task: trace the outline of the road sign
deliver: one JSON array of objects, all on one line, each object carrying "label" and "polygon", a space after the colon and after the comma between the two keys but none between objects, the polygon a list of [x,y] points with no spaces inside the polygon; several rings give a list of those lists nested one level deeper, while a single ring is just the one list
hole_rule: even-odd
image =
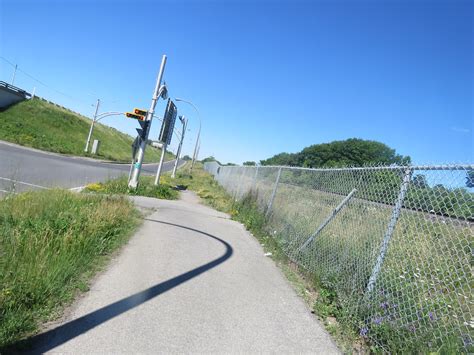
[{"label": "road sign", "polygon": [[145,121],[145,118],[147,117],[139,115],[134,113],[128,112],[125,113],[126,117],[139,120],[140,121]]},{"label": "road sign", "polygon": [[168,103],[165,112],[164,117],[160,131],[159,140],[167,145],[171,143],[175,122],[177,114],[177,108],[175,104],[168,98]]},{"label": "road sign", "polygon": [[146,118],[146,116],[148,112],[148,111],[141,109],[135,108],[134,110],[134,114],[142,116],[145,116]]}]

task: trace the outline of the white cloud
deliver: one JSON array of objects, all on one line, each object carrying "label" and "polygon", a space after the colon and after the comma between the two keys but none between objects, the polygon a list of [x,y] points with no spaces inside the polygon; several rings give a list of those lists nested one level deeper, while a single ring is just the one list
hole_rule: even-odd
[{"label": "white cloud", "polygon": [[467,128],[461,127],[451,126],[453,127],[450,127],[451,130],[455,132],[462,133],[470,133],[471,131],[471,130]]}]

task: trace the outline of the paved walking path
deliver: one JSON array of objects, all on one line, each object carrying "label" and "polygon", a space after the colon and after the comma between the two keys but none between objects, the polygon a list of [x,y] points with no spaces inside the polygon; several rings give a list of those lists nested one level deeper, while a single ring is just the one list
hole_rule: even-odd
[{"label": "paved walking path", "polygon": [[147,217],[142,227],[105,272],[96,279],[89,292],[74,305],[66,320],[37,338],[35,352],[70,353],[312,353],[338,353],[339,351],[330,338],[272,261],[264,255],[262,247],[239,223],[229,220],[228,216],[200,204],[197,197],[190,192],[184,192],[182,201],[166,201],[147,198],[136,198],[137,205],[158,209]]}]

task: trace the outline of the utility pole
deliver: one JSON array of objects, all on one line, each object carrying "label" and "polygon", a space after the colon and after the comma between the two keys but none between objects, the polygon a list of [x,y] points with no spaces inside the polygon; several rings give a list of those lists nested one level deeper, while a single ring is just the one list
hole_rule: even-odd
[{"label": "utility pole", "polygon": [[92,136],[93,130],[96,120],[99,107],[100,103],[100,99],[97,99],[97,101],[95,111],[93,118],[88,135],[85,146],[84,151],[85,152],[87,153],[89,148],[90,142]]},{"label": "utility pole", "polygon": [[180,159],[181,151],[184,139],[185,134],[187,127],[187,120],[184,116],[180,116],[182,117],[179,117],[183,125],[180,143],[179,144],[176,156],[176,158],[171,178],[175,178],[175,176],[178,164]]},{"label": "utility pole", "polygon": [[[146,132],[144,132],[144,139],[141,140],[138,150],[136,162],[133,165],[132,171],[128,185],[129,188],[136,189],[138,185],[138,181],[140,173],[146,147],[149,132],[151,126],[151,122],[153,118],[155,107],[160,95],[161,87],[161,83],[167,59],[166,55],[163,55],[161,64],[151,104],[150,109],[147,114],[146,121],[149,121],[145,128]],[[165,146],[164,145],[162,155],[162,159],[164,159]]]},{"label": "utility pole", "polygon": [[17,70],[18,65],[16,63],[13,74],[11,81],[11,85],[15,84],[14,83],[15,78]]}]

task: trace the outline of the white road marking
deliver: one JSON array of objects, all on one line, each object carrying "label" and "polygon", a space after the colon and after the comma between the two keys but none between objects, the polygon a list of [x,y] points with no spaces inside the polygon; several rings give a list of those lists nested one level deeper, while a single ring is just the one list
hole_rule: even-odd
[{"label": "white road marking", "polygon": [[35,187],[43,189],[49,189],[49,188],[42,186],[30,183],[20,181],[7,178],[3,177],[0,177],[0,180],[3,180],[12,182],[24,185]]},{"label": "white road marking", "polygon": [[85,187],[86,189],[86,185],[85,185],[83,186],[82,186],[71,188],[68,190],[75,192],[81,192]]}]

